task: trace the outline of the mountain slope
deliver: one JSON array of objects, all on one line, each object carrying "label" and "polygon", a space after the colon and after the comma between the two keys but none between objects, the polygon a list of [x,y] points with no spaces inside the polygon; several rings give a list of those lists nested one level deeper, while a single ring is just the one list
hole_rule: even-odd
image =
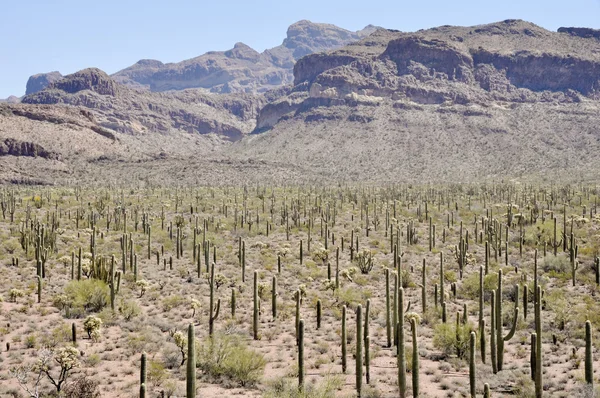
[{"label": "mountain slope", "polygon": [[[122,85],[99,70],[83,71],[49,86],[46,90],[24,98],[24,104],[0,107],[0,146],[0,166],[16,175],[36,176],[36,165],[51,164],[57,171],[42,175],[50,181],[78,180],[100,182],[119,178],[120,183],[141,181],[162,184],[255,182],[352,182],[361,181],[398,182],[501,181],[507,178],[558,181],[598,180],[600,165],[600,92],[600,42],[593,34],[569,29],[553,33],[526,21],[510,20],[470,27],[442,27],[410,33],[380,29],[364,39],[333,51],[307,55],[294,64],[294,85],[258,96],[245,94],[213,94],[197,89],[174,92],[152,92]],[[55,143],[52,136],[59,133],[78,141],[84,133],[102,141],[92,148],[73,148]],[[66,111],[75,112],[74,121],[56,123]],[[238,57],[252,57],[257,55],[240,45]],[[15,134],[13,126],[20,126],[21,135]],[[207,120],[220,121],[204,128]]]},{"label": "mountain slope", "polygon": [[295,86],[291,93],[267,104],[260,112],[257,133],[230,148],[233,157],[267,159],[284,154],[292,164],[309,165],[332,178],[368,180],[465,180],[502,176],[595,176],[600,165],[594,153],[600,149],[598,86],[600,75],[600,42],[595,39],[548,31],[525,21],[508,20],[493,24],[470,27],[442,27],[411,33],[379,31],[365,39],[336,51],[305,56],[294,66]]},{"label": "mountain slope", "polygon": [[119,84],[101,70],[92,68],[69,75],[50,85],[42,91],[27,96],[22,99],[23,104],[41,104],[66,105],[87,108],[99,127],[109,129],[116,133],[132,135],[166,135],[178,132],[185,132],[191,134],[214,134],[230,140],[236,140],[253,128],[262,99],[247,95],[213,95],[194,90],[189,90],[167,93],[155,93],[137,90]]},{"label": "mountain slope", "polygon": [[190,88],[204,88],[214,92],[226,93],[237,92],[262,92],[291,83],[293,78],[292,70],[296,61],[302,57],[311,53],[339,48],[351,42],[359,40],[377,29],[371,25],[358,32],[353,32],[328,24],[319,24],[304,20],[291,25],[288,29],[286,38],[280,46],[259,53],[243,43],[236,43],[234,47],[227,51],[212,51],[201,56],[177,63],[166,64],[153,60],[143,60],[113,75],[116,81],[123,84],[146,88],[155,91],[179,90]]}]

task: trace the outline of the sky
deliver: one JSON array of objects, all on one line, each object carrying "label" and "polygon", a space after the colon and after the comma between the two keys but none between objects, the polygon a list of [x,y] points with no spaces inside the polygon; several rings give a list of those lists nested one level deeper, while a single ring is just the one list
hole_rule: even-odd
[{"label": "sky", "polygon": [[316,22],[331,23],[350,30],[358,30],[369,24],[405,31],[412,31],[442,25],[458,25],[469,26],[509,19],[524,19],[553,31],[562,26],[600,28],[600,0],[505,0],[501,1],[469,0],[386,1],[382,0],[344,1],[310,0],[299,1],[233,0],[160,0],[105,0],[97,2],[87,2],[68,0],[0,0],[0,98],[23,95],[28,77],[34,74],[58,70],[64,75],[89,67],[97,67],[110,74],[125,68],[142,59],[157,59],[164,62],[176,62],[194,57],[213,50],[226,50],[241,41],[259,51],[279,45],[285,37],[287,27],[296,21],[307,19]]}]

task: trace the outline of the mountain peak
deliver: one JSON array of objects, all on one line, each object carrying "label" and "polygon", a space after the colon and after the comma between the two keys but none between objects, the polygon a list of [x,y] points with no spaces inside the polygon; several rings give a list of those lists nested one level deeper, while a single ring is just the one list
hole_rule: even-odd
[{"label": "mountain peak", "polygon": [[63,79],[48,86],[49,89],[58,89],[72,94],[84,90],[90,90],[102,95],[107,95],[116,96],[118,90],[117,83],[108,75],[103,71],[97,68],[88,68],[66,76]]},{"label": "mountain peak", "polygon": [[29,78],[26,87],[26,95],[32,94],[40,91],[44,89],[49,85],[60,80],[63,77],[61,73],[57,71],[52,72],[35,74]]},{"label": "mountain peak", "polygon": [[241,42],[236,42],[234,48],[225,52],[225,56],[229,58],[241,59],[244,60],[256,61],[260,58],[260,53],[253,49],[249,46]]}]

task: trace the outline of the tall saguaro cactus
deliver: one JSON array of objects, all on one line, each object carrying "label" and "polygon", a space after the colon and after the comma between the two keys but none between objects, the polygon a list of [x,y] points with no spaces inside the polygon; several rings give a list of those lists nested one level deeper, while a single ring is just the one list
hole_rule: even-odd
[{"label": "tall saguaro cactus", "polygon": [[475,356],[476,346],[475,341],[476,337],[475,332],[470,332],[469,351],[469,376],[470,392],[471,398],[476,398],[476,379],[475,375],[476,369],[475,361],[476,355]]},{"label": "tall saguaro cactus", "polygon": [[347,310],[345,304],[342,309],[342,315],[341,340],[342,346],[341,344],[342,358],[342,369],[343,373],[346,373],[347,367],[347,337],[346,318],[346,314]]},{"label": "tall saguaro cactus", "polygon": [[187,355],[186,378],[186,398],[196,398],[196,371],[195,348],[195,337],[194,324],[190,323],[188,327],[188,351]]},{"label": "tall saguaro cactus", "polygon": [[363,368],[363,348],[362,309],[362,305],[358,304],[356,311],[356,384],[357,394],[359,398],[361,397],[362,386]]},{"label": "tall saguaro cactus", "polygon": [[298,337],[298,371],[299,389],[303,391],[304,385],[304,371],[305,373],[304,364],[304,320],[300,318],[299,322]]},{"label": "tall saguaro cactus", "polygon": [[419,356],[417,334],[417,321],[414,316],[410,321],[411,322],[412,340],[413,355],[412,356],[412,384],[413,398],[419,398]]},{"label": "tall saguaro cactus", "polygon": [[259,297],[258,296],[258,271],[254,270],[253,291],[253,336],[254,340],[258,340],[259,337],[258,332],[259,315],[258,304]]},{"label": "tall saguaro cactus", "polygon": [[404,398],[406,395],[406,366],[405,349],[404,326],[404,290],[400,286],[398,298],[398,305],[400,313],[396,327],[398,344],[397,347],[398,380],[400,398]]},{"label": "tall saguaro cactus", "polygon": [[503,367],[504,351],[504,343],[510,340],[515,334],[519,311],[518,305],[519,299],[519,289],[517,284],[515,287],[515,302],[514,317],[512,327],[509,333],[505,336],[503,336],[502,311],[502,271],[501,268],[498,272],[498,288],[496,291],[496,315],[495,317],[497,337],[496,335],[497,357],[497,367],[498,371],[501,371]]},{"label": "tall saguaro cactus", "polygon": [[[214,308],[214,293],[215,277],[214,272],[215,264],[214,261],[211,265],[210,281],[209,316],[209,335],[212,336],[214,331],[214,323],[217,318],[219,314],[220,306],[220,299],[217,300],[216,308]],[[214,315],[213,313],[214,310]]]},{"label": "tall saguaro cactus", "polygon": [[536,343],[535,376],[535,390],[536,398],[541,398],[543,390],[542,369],[542,338],[541,315],[541,301],[542,295],[541,291],[541,286],[538,286],[537,288],[535,300],[535,306],[534,310],[535,314],[535,333],[537,337]]},{"label": "tall saguaro cactus", "polygon": [[591,323],[588,319],[585,324],[585,339],[586,343],[585,350],[585,379],[587,384],[593,385],[593,368],[592,345],[592,332]]}]

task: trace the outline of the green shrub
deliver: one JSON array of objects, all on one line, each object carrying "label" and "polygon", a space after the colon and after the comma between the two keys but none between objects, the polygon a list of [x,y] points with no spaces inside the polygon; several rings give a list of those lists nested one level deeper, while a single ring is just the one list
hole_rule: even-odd
[{"label": "green shrub", "polygon": [[[470,276],[464,278],[462,283],[460,287],[459,294],[462,298],[467,298],[473,300],[478,300],[479,296],[479,272],[468,275]],[[489,292],[497,288],[498,281],[498,277],[497,273],[490,273],[484,277],[484,297],[489,298]]]},{"label": "green shrub", "polygon": [[556,256],[552,255],[548,255],[544,257],[543,261],[542,268],[545,272],[549,273],[553,271],[557,273],[566,273],[571,271],[570,258],[565,254],[560,253]]},{"label": "green shrub", "polygon": [[121,313],[126,321],[128,321],[137,316],[141,315],[141,309],[139,305],[135,301],[131,300],[121,300],[119,308],[120,313]]},{"label": "green shrub", "polygon": [[434,347],[442,350],[446,355],[455,354],[460,358],[463,358],[468,351],[469,347],[470,332],[474,330],[472,324],[469,323],[465,325],[460,324],[458,330],[458,335],[456,329],[456,325],[453,321],[452,323],[441,323],[435,326],[434,331],[433,343]]},{"label": "green shrub", "polygon": [[265,398],[329,398],[334,397],[337,391],[343,387],[344,381],[340,375],[327,375],[317,384],[307,383],[303,391],[298,390],[298,382],[296,378],[284,377],[270,381],[266,391],[263,396]]},{"label": "green shrub", "polygon": [[110,291],[108,285],[100,280],[92,279],[76,281],[70,281],[65,288],[65,293],[73,307],[77,309],[78,308],[88,312],[98,312],[104,308],[110,301]]},{"label": "green shrub", "polygon": [[253,385],[259,381],[264,371],[266,361],[262,354],[248,348],[244,343],[232,336],[228,336],[218,335],[211,338],[205,343],[200,345],[197,360],[197,365],[207,376],[217,379],[223,377],[231,380],[243,386],[248,386]]}]

